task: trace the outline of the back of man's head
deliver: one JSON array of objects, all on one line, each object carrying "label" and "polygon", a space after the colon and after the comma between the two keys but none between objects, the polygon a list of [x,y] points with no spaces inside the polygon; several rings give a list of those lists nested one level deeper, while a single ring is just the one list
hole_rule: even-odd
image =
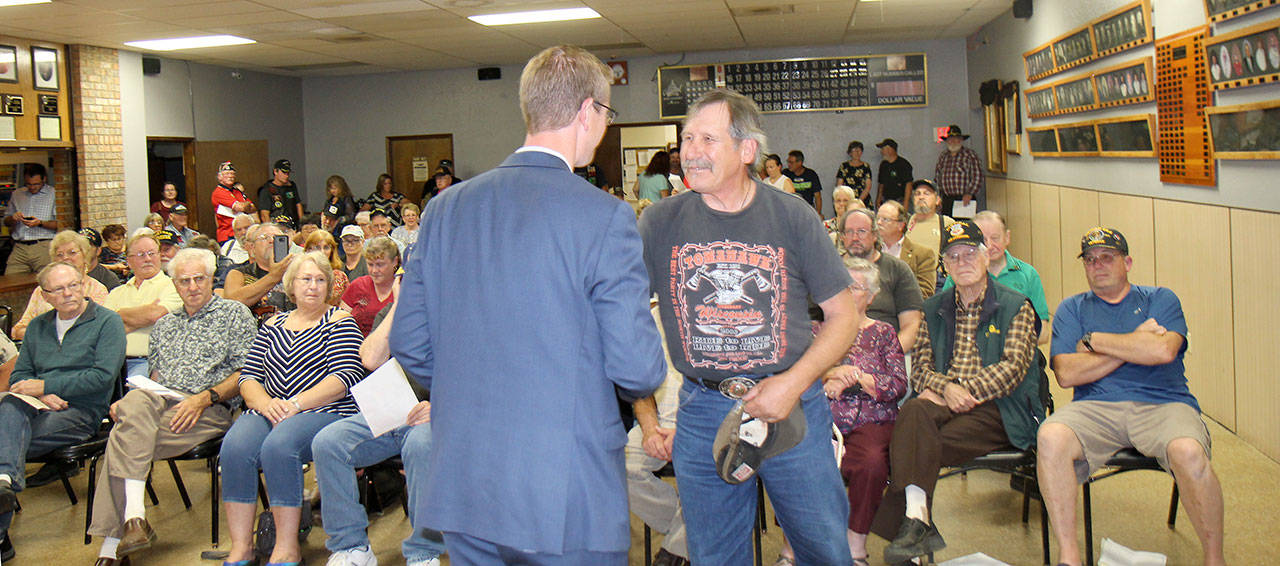
[{"label": "back of man's head", "polygon": [[610,81],[612,76],[611,70],[594,55],[576,46],[560,45],[548,48],[533,57],[526,65],[522,73],[520,83],[520,103],[528,134],[558,130],[570,124],[583,102],[589,98],[607,104]]}]

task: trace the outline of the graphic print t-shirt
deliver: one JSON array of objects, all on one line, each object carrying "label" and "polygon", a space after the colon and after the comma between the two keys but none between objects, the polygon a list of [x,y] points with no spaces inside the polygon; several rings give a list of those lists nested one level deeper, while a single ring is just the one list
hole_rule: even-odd
[{"label": "graphic print t-shirt", "polygon": [[813,341],[807,299],[821,303],[847,288],[852,283],[819,219],[803,201],[757,182],[754,200],[745,210],[730,214],[715,211],[706,206],[696,192],[683,193],[656,203],[642,214],[639,227],[645,246],[645,260],[651,279],[651,290],[658,294],[666,338],[674,367],[685,375],[714,380],[742,374],[765,375],[781,372],[795,363]]}]

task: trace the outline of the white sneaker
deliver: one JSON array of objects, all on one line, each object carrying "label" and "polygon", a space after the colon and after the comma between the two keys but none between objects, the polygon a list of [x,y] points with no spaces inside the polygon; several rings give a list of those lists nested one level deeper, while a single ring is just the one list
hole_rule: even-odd
[{"label": "white sneaker", "polygon": [[327,562],[327,566],[377,566],[377,559],[370,547],[364,546],[332,553]]},{"label": "white sneaker", "polygon": [[421,561],[417,561],[409,562],[406,566],[441,566],[441,563],[438,557]]}]

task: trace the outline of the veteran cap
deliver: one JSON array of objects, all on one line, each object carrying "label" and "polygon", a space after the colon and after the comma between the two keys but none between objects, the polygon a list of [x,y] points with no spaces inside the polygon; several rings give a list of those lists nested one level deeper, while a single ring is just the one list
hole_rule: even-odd
[{"label": "veteran cap", "polygon": [[785,419],[771,424],[744,413],[744,404],[738,403],[728,414],[718,429],[713,446],[713,454],[718,475],[729,484],[740,484],[754,476],[764,461],[797,445],[805,437],[807,426],[803,410],[798,404]]},{"label": "veteran cap", "polygon": [[944,252],[952,246],[964,244],[976,247],[983,244],[985,240],[981,231],[977,225],[972,220],[961,220],[951,224],[946,228],[942,244],[941,251]]},{"label": "veteran cap", "polygon": [[1115,250],[1127,255],[1129,254],[1129,249],[1126,238],[1118,231],[1110,228],[1096,227],[1089,230],[1081,239],[1081,253],[1076,257],[1082,257],[1090,249],[1096,247],[1106,248]]}]

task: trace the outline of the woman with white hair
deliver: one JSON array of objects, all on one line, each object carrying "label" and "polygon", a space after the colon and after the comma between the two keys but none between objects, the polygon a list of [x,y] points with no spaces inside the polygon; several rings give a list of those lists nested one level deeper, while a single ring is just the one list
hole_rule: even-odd
[{"label": "woman with white hair", "polygon": [[824,221],[824,225],[829,233],[835,233],[839,231],[838,221],[851,205],[855,208],[864,208],[862,201],[858,200],[854,190],[847,186],[841,185],[834,188],[832,192],[832,200],[833,208],[835,213],[833,217]]},{"label": "woman with white hair", "polygon": [[225,506],[232,547],[225,565],[244,566],[253,563],[253,527],[258,469],[262,470],[278,535],[268,563],[284,565],[299,563],[301,557],[296,534],[300,520],[303,491],[303,464],[311,460],[311,441],[322,428],[359,411],[348,390],[365,376],[358,353],[363,337],[352,315],[327,303],[332,290],[333,272],[329,259],[316,251],[297,256],[284,274],[283,284],[296,309],[273,317],[261,326],[246,359],[238,385],[247,409],[226,434],[221,453]]}]

